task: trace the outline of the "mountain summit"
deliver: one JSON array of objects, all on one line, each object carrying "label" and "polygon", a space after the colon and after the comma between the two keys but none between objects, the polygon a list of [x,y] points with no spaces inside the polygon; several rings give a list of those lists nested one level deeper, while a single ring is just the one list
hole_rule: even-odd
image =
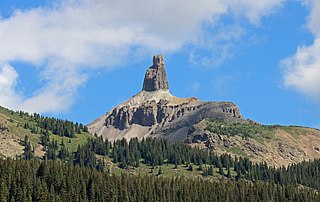
[{"label": "mountain summit", "polygon": [[150,66],[146,72],[143,85],[143,89],[142,90],[150,92],[158,90],[169,90],[169,87],[164,64],[164,59],[162,55],[156,55],[154,56],[153,57],[153,64],[151,67]]},{"label": "mountain summit", "polygon": [[130,99],[114,108],[104,115],[88,125],[89,131],[93,134],[101,135],[110,140],[120,139],[125,138],[129,139],[135,137],[141,138],[150,136],[157,137],[163,137],[173,141],[185,141],[190,133],[192,126],[207,118],[221,120],[229,122],[243,122],[239,108],[234,104],[230,102],[203,102],[194,97],[188,98],[179,98],[170,94],[169,87],[164,62],[164,58],[161,54],[153,57],[153,65],[147,69],[144,80],[142,91],[135,95]]},{"label": "mountain summit", "polygon": [[[104,137],[111,141],[124,138],[128,139],[136,137],[140,139],[148,137],[165,138],[172,142],[182,142],[199,147],[206,147],[218,154],[229,154],[233,156],[249,157],[252,162],[266,162],[270,165],[277,167],[320,157],[320,130],[296,126],[264,125],[248,120],[243,119],[237,106],[231,102],[204,102],[194,97],[188,98],[178,98],[170,93],[166,75],[163,56],[158,55],[153,57],[153,65],[147,69],[142,90],[131,98],[111,110],[88,125],[89,132]],[[43,157],[48,150],[43,150],[42,136],[38,133],[44,130],[49,130],[50,138],[58,140],[63,136],[70,137],[70,141],[65,141],[67,148],[73,151],[90,136],[87,132],[87,128],[77,124],[52,118],[45,118],[36,114],[32,115],[22,112],[15,112],[0,106],[0,157],[14,157],[23,153],[23,148],[20,144],[26,135],[30,137],[36,156]]]}]

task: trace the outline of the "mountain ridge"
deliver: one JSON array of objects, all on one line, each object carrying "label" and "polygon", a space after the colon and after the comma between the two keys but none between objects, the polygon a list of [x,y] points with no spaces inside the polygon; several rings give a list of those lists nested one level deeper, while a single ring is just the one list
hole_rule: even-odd
[{"label": "mountain ridge", "polygon": [[[153,58],[153,65],[147,69],[142,90],[131,98],[112,109],[104,115],[88,125],[89,131],[93,134],[112,140],[125,138],[129,139],[135,137],[141,138],[150,136],[157,137],[161,137],[183,141],[185,138],[181,138],[192,125],[197,123],[206,118],[212,118],[235,122],[245,122],[240,114],[240,110],[236,105],[231,102],[204,102],[194,97],[188,98],[179,98],[170,94],[169,87],[164,64],[164,57],[161,55],[155,55]],[[175,131],[171,135],[179,137],[171,137],[168,134],[164,135],[167,130]]]},{"label": "mountain ridge", "polygon": [[[249,157],[255,162],[265,162],[276,167],[289,164],[320,157],[320,136],[319,130],[300,127],[266,126],[248,119],[246,121],[241,114],[238,106],[231,102],[204,102],[195,97],[187,98],[180,98],[176,97],[170,93],[168,79],[167,81],[163,55],[155,55],[153,58],[153,65],[146,70],[145,78],[142,90],[128,100],[120,104],[88,125],[89,131],[93,134],[95,134],[111,141],[119,140],[124,138],[128,140],[136,137],[141,140],[143,138],[151,137],[168,139],[171,142],[182,142],[195,146],[208,148],[218,153],[222,154],[226,153],[235,156],[242,156]],[[218,130],[210,130],[212,125],[221,129]],[[225,134],[224,130],[228,130]]]},{"label": "mountain ridge", "polygon": [[[91,135],[84,130],[83,124],[80,132],[78,124],[53,118],[46,118],[36,114],[29,114],[20,111],[16,112],[0,107],[0,157],[13,157],[21,155],[23,151],[22,141],[26,134],[34,147],[36,156],[43,157],[46,151],[41,142],[42,135],[45,131],[45,125],[49,126],[50,141],[64,142],[69,151],[75,151],[79,145],[84,144],[88,138],[94,138],[94,135],[101,136],[112,142],[124,138],[128,140],[135,137],[139,139],[150,137],[155,138],[164,138],[173,143],[178,142],[201,148],[207,148],[218,154],[229,154],[233,156],[249,157],[254,162],[266,162],[272,166],[283,166],[320,157],[320,131],[316,129],[293,126],[282,126],[278,125],[268,126],[243,118],[238,107],[233,102],[203,102],[194,97],[188,98],[178,98],[170,93],[166,76],[162,76],[160,80],[146,73],[146,77],[155,80],[147,82],[149,86],[143,85],[143,89],[127,101],[122,103],[87,126]],[[156,74],[167,75],[160,72],[165,70],[163,60],[155,60],[160,68]],[[153,65],[149,68],[154,69],[158,65]],[[157,89],[150,91],[142,90],[146,89]]]}]

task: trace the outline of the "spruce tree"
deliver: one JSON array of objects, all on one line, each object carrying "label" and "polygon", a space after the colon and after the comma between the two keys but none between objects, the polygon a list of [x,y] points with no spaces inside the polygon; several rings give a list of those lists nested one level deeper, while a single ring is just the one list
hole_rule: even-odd
[{"label": "spruce tree", "polygon": [[158,176],[162,174],[163,174],[162,171],[162,166],[159,166]]},{"label": "spruce tree", "polygon": [[24,147],[23,158],[24,159],[29,160],[33,158],[34,156],[34,151],[32,147],[31,143],[28,138],[26,134],[24,141],[23,142]]},{"label": "spruce tree", "polygon": [[228,167],[227,170],[227,177],[230,178],[231,178],[231,174],[230,167]]},{"label": "spruce tree", "polygon": [[209,166],[208,175],[213,176],[214,174],[214,169],[212,165]]}]

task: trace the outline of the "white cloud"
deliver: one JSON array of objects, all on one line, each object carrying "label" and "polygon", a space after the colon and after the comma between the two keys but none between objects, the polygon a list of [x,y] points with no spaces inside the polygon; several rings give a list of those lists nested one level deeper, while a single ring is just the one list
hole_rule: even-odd
[{"label": "white cloud", "polygon": [[311,32],[315,35],[319,37],[320,33],[320,22],[319,24],[320,18],[320,1],[316,0],[305,0],[305,3],[309,6],[311,7],[311,12],[309,16],[308,22],[308,26]]},{"label": "white cloud", "polygon": [[0,65],[0,97],[1,103],[2,105],[12,107],[16,105],[17,103],[15,102],[19,102],[20,98],[15,92],[14,90],[16,86],[18,77],[18,75],[14,68],[7,64],[2,64],[4,65]]},{"label": "white cloud", "polygon": [[59,111],[64,111],[68,109],[73,103],[76,97],[76,89],[83,84],[86,80],[86,76],[73,72],[62,72],[59,74],[56,71],[54,75],[59,75],[60,78],[51,79],[50,82],[37,92],[30,98],[26,99],[18,105],[23,109],[32,112],[51,112],[53,113]]},{"label": "white cloud", "polygon": [[310,97],[314,99],[315,101],[320,102],[320,43],[320,39],[316,39],[312,45],[299,47],[297,51],[293,56],[286,59],[282,61],[282,65],[285,67],[284,79],[284,83],[286,87],[293,88]]},{"label": "white cloud", "polygon": [[226,24],[222,21],[218,21],[210,24],[210,28],[211,32],[208,32],[205,28],[195,42],[196,45],[190,53],[189,58],[190,62],[197,66],[208,68],[217,67],[234,56],[234,50],[239,46],[245,46],[248,44],[253,44],[260,40],[251,40],[254,38],[247,39],[247,41],[242,40],[248,35],[247,28],[242,25],[243,21],[240,19],[245,18],[256,27],[260,25],[261,18],[276,12],[278,8],[281,8],[285,0],[259,0],[261,1],[253,0],[227,0],[223,2],[228,9],[228,14],[235,16],[235,22],[230,24]]},{"label": "white cloud", "polygon": [[[101,67],[106,68],[113,68],[123,62],[123,58],[135,57],[139,52],[154,53],[163,52],[167,53],[176,51],[188,44],[195,46],[201,45],[201,38],[206,33],[203,29],[203,23],[211,24],[217,21],[221,15],[233,14],[245,16],[253,23],[258,23],[261,17],[270,13],[273,9],[281,4],[281,0],[246,1],[242,0],[201,0],[197,1],[185,0],[160,0],[156,2],[145,0],[132,1],[128,0],[113,1],[109,0],[60,0],[51,6],[45,7],[33,8],[26,10],[16,10],[10,17],[0,19],[0,64],[7,64],[2,67],[2,75],[11,74],[7,83],[0,83],[1,92],[7,92],[0,94],[0,105],[18,109],[23,108],[24,110],[42,112],[65,110],[73,103],[78,87],[84,84],[87,76],[82,73],[84,69]],[[16,92],[18,75],[11,63],[17,61],[33,65],[38,69],[40,78],[47,83],[30,97],[25,97]]]},{"label": "white cloud", "polygon": [[298,47],[296,53],[292,56],[285,59],[281,61],[281,65],[284,69],[284,85],[289,88],[292,88],[300,92],[315,101],[320,103],[320,39],[320,28],[319,24],[320,20],[320,2],[317,0],[308,0],[303,2],[308,4],[307,5],[311,6],[311,10],[308,23],[309,30],[314,34],[314,40],[312,44],[307,46],[302,46]]},{"label": "white cloud", "polygon": [[275,11],[276,8],[281,7],[285,0],[227,0],[226,2],[227,4],[235,15],[241,16],[243,15],[249,19],[251,23],[253,23],[257,25],[260,23],[260,19],[265,16],[266,16]]},{"label": "white cloud", "polygon": [[216,67],[220,65],[225,61],[233,57],[232,49],[234,49],[235,45],[240,43],[234,43],[238,40],[245,35],[245,30],[241,26],[237,25],[229,25],[229,26],[222,24],[217,24],[213,25],[214,29],[214,36],[212,33],[208,33],[204,32],[201,36],[203,36],[196,41],[197,46],[193,48],[189,55],[189,61],[196,66],[203,68],[209,68]]},{"label": "white cloud", "polygon": [[[29,98],[24,99],[23,95],[22,95],[15,90],[19,78],[18,74],[13,67],[7,64],[3,64],[5,65],[0,66],[0,99],[1,105],[11,108],[15,109],[15,108],[32,112],[53,112],[57,111],[66,110],[70,107],[73,102],[71,98],[75,97],[75,90],[73,90],[85,82],[85,77],[82,75],[71,73],[67,73],[65,72],[60,74],[59,78],[53,79],[39,91],[35,92],[33,96]],[[58,74],[56,72],[54,75]]]}]

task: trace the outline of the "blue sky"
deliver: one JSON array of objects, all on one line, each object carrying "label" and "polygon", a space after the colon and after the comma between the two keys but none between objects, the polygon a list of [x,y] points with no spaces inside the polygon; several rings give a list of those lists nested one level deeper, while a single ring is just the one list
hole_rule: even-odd
[{"label": "blue sky", "polygon": [[320,22],[320,2],[316,0],[241,0],[157,1],[156,6],[152,1],[142,0],[137,1],[121,0],[115,2],[110,0],[84,0],[48,1],[2,0],[0,6],[0,105],[16,110],[21,109],[85,123],[89,123],[115,106],[140,91],[145,71],[152,63],[152,54],[164,54],[171,93],[182,98],[194,96],[207,101],[232,101],[239,106],[244,117],[266,124],[300,125],[320,128]]}]

